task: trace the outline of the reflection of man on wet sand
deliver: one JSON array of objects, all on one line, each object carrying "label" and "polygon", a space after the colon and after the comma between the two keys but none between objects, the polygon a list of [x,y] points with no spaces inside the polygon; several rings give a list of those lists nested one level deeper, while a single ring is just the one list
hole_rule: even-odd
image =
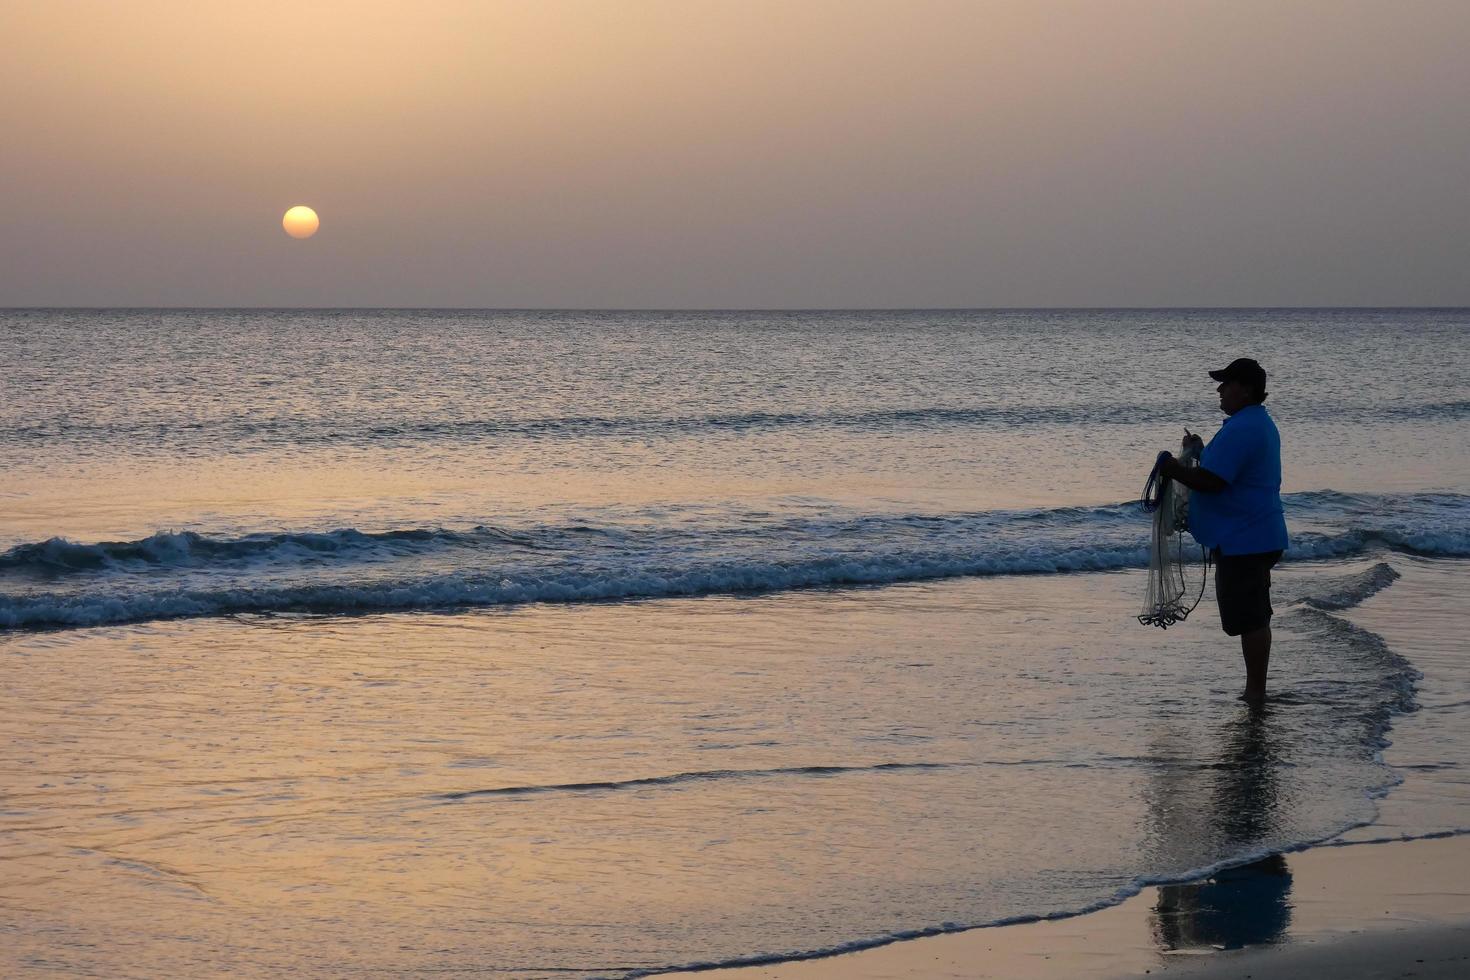
[{"label": "reflection of man on wet sand", "polygon": [[1216,565],[1216,589],[1222,627],[1228,635],[1240,637],[1247,675],[1245,699],[1255,705],[1264,701],[1271,642],[1270,572],[1288,545],[1280,495],[1281,474],[1280,437],[1273,420],[1262,404],[1266,397],[1266,373],[1255,360],[1242,358],[1209,375],[1219,383],[1220,409],[1229,417],[1201,453],[1199,467],[1185,467],[1169,455],[1161,461],[1161,473],[1197,492],[1190,497],[1189,530],[1199,543],[1210,550]]},{"label": "reflection of man on wet sand", "polygon": [[[1161,886],[1151,919],[1155,941],[1162,949],[1233,948],[1277,942],[1283,937],[1291,921],[1291,873],[1285,857],[1279,854],[1219,872],[1200,882]],[[1220,852],[1248,853],[1270,843],[1277,835],[1277,771],[1284,761],[1262,713],[1253,711],[1226,726],[1219,762],[1211,770],[1210,802],[1199,809]],[[1188,805],[1183,798],[1170,801],[1172,808]]]},{"label": "reflection of man on wet sand", "polygon": [[1235,949],[1278,942],[1284,937],[1291,923],[1291,873],[1285,857],[1279,854],[1218,872],[1203,882],[1160,886],[1157,903],[1151,912],[1153,939],[1162,950],[1185,950],[1207,948]]}]

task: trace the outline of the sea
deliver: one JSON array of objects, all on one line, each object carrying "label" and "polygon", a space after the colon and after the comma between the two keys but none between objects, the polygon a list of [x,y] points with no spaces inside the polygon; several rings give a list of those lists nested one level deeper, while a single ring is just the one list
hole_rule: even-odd
[{"label": "sea", "polygon": [[[1470,832],[1470,309],[738,311],[216,310],[0,310],[0,973],[226,976],[459,975],[609,979],[829,954],[918,936],[1097,910],[1142,890],[1298,850]],[[1244,355],[1262,361],[1282,442],[1289,551],[1275,572],[1271,696],[1263,712],[1242,705],[1239,645],[1221,633],[1208,578],[1191,617],[1165,631],[1139,624],[1151,523],[1137,502],[1157,453],[1222,422],[1209,371]]]}]

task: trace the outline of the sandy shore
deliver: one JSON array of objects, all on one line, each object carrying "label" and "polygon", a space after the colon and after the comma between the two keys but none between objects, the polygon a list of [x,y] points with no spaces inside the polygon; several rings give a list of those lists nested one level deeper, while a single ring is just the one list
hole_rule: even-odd
[{"label": "sandy shore", "polygon": [[[1290,978],[1470,977],[1470,835],[1408,841],[1324,846],[1282,856],[1189,884],[1150,888],[1115,907],[1066,919],[984,929],[903,942],[835,957],[699,973],[704,978],[727,976],[732,980],[888,980],[892,978],[1007,978],[1011,980],[1057,980],[1081,977]],[[1404,564],[1404,580],[1350,612],[1349,618],[1385,637],[1427,673],[1419,685],[1421,702],[1431,708],[1463,698],[1458,680],[1463,659],[1458,595],[1463,593],[1460,568]],[[1459,826],[1462,798],[1438,785],[1426,795],[1412,766],[1420,762],[1410,737],[1390,751],[1405,766],[1405,782],[1381,803],[1378,821],[1344,838],[1395,834],[1397,827],[1419,825],[1427,812],[1442,826]],[[1398,798],[1406,799],[1421,816],[1405,822],[1395,814]],[[1441,797],[1443,803],[1425,809],[1425,799]],[[1457,731],[1440,738],[1459,739]]]},{"label": "sandy shore", "polygon": [[1069,919],[984,929],[911,941],[824,959],[688,974],[734,980],[889,980],[893,978],[1005,978],[1037,980],[1083,977],[1173,976],[1206,979],[1239,977],[1430,978],[1470,976],[1470,836],[1418,841],[1318,848],[1285,856],[1199,882],[1149,889],[1116,907]]}]

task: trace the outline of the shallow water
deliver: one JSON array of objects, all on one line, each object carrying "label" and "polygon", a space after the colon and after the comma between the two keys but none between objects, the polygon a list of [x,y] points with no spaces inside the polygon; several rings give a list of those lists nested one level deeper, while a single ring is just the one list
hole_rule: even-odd
[{"label": "shallow water", "polygon": [[[445,970],[534,976],[611,975],[856,945],[890,936],[1093,908],[1151,882],[1337,835],[1396,836],[1467,828],[1461,741],[1470,695],[1456,641],[1470,543],[1469,318],[1452,312],[689,314],[437,314],[349,312],[3,313],[4,449],[14,459],[0,544],[0,836],[5,967],[248,975]],[[1194,368],[1233,357],[1244,343],[1278,374],[1270,403],[1284,432],[1293,555],[1278,571],[1274,703],[1262,718],[1236,703],[1241,670],[1209,604],[1168,633],[1136,625],[1147,520],[1124,504],[1183,424],[1212,432],[1213,398]]]}]

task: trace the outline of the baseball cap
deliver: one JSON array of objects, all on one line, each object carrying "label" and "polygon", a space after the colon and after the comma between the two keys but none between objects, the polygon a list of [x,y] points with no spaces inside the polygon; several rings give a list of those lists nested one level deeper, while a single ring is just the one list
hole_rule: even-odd
[{"label": "baseball cap", "polygon": [[1264,392],[1268,375],[1255,359],[1239,357],[1222,370],[1212,370],[1208,372],[1211,378],[1219,382],[1232,381],[1241,382],[1257,392]]}]

